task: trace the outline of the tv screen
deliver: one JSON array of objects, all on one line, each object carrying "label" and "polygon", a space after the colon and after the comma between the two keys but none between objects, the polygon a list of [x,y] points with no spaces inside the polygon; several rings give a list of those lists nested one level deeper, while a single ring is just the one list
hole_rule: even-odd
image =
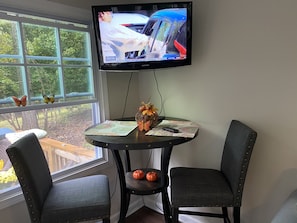
[{"label": "tv screen", "polygon": [[191,64],[192,16],[192,2],[174,2],[170,3],[159,3],[108,5],[92,6],[93,19],[96,37],[99,65],[101,70],[130,70],[151,69],[189,65]]}]

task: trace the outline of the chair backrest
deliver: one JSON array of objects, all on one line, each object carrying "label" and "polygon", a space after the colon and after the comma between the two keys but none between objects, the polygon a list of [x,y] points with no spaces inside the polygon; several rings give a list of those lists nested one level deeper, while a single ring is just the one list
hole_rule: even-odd
[{"label": "chair backrest", "polygon": [[241,207],[242,193],[246,176],[249,163],[253,148],[257,137],[257,133],[252,129],[246,125],[237,120],[232,120],[226,138],[222,158],[221,166],[221,170],[229,182],[233,192],[234,196],[234,206]]},{"label": "chair backrest", "polygon": [[32,222],[39,222],[43,205],[48,193],[52,186],[52,180],[48,165],[38,139],[34,133],[32,133],[23,137],[14,143],[9,146],[6,151],[10,159],[22,189],[27,205]]}]

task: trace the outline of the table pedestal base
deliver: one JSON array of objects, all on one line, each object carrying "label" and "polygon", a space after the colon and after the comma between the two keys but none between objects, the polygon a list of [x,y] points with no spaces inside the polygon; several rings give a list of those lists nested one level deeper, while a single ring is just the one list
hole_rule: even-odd
[{"label": "table pedestal base", "polygon": [[[112,150],[113,155],[115,160],[118,172],[120,184],[121,199],[121,203],[120,216],[118,223],[124,223],[129,206],[131,194],[138,195],[149,195],[157,193],[161,193],[162,197],[163,209],[165,221],[167,223],[171,223],[171,211],[169,198],[167,189],[169,184],[168,171],[169,162],[172,150],[172,146],[162,148],[161,161],[161,170],[155,170],[158,174],[159,179],[155,182],[149,182],[145,180],[142,181],[134,180],[132,175],[129,152],[128,150],[125,150],[125,154],[126,172],[120,155],[119,150]],[[153,170],[151,169],[143,169],[146,171]]]}]

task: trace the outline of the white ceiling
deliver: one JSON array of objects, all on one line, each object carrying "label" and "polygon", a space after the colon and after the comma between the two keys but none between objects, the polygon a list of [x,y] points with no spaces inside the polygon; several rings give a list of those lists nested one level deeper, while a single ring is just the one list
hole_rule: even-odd
[{"label": "white ceiling", "polygon": [[[108,4],[112,4],[127,3],[133,3],[137,1],[133,0],[47,0],[49,1],[58,3],[75,7],[80,8],[90,9],[92,5],[102,5],[107,3],[108,1]],[[145,2],[144,0],[143,2]]]},{"label": "white ceiling", "polygon": [[75,7],[79,8],[90,9],[92,5],[96,5],[113,4],[121,4],[126,3],[126,4],[139,2],[143,3],[147,2],[145,3],[168,1],[168,0],[128,0],[47,0],[49,1],[58,3]]},{"label": "white ceiling", "polygon": [[47,0],[49,1],[58,3],[71,6],[75,7],[80,8],[90,9],[92,4],[93,6],[94,4],[92,3],[99,4],[98,2],[100,1],[96,0],[98,1],[92,0]]}]

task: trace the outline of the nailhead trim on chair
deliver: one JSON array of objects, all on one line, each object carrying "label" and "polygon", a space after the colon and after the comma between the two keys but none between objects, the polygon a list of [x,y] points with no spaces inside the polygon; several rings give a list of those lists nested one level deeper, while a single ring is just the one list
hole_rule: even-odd
[{"label": "nailhead trim on chair", "polygon": [[241,205],[242,200],[242,196],[241,191],[243,191],[243,188],[245,179],[247,172],[247,165],[245,165],[249,162],[250,158],[250,153],[253,146],[252,144],[254,143],[256,136],[257,135],[253,133],[249,135],[250,139],[248,147],[249,150],[245,153],[244,161],[244,165],[242,167],[239,185],[238,192],[237,190],[238,194],[235,196],[235,200],[234,205],[236,207],[240,207]]},{"label": "nailhead trim on chair", "polygon": [[[30,194],[29,190],[25,182],[23,177],[20,177],[19,180],[19,182],[22,186],[23,194],[26,196],[24,196],[28,203],[29,208],[29,212],[32,217],[33,221],[33,223],[35,222],[39,223],[40,221],[40,217],[36,215],[39,213],[35,213],[32,209],[34,206],[34,205],[31,198],[29,194]],[[15,171],[21,172],[22,174],[20,175],[24,175],[23,174],[22,168],[20,168],[17,163],[19,163],[18,162],[13,154],[10,158],[11,159],[16,163],[14,166]]]}]

